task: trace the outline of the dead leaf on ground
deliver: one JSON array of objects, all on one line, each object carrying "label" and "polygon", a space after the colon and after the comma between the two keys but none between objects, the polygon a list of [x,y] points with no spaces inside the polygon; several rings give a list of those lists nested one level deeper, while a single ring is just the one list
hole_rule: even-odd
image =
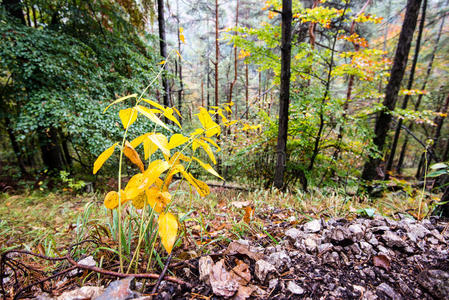
[{"label": "dead leaf on ground", "polygon": [[204,256],[206,257],[201,257],[199,260],[199,271],[200,277],[199,279],[204,282],[209,283],[210,274],[212,270],[214,263],[211,257],[209,256]]},{"label": "dead leaf on ground", "polygon": [[251,280],[251,276],[250,272],[249,267],[247,264],[240,260],[237,260],[237,265],[231,270],[231,274],[232,278],[236,280],[239,284],[243,285],[247,285]]},{"label": "dead leaf on ground", "polygon": [[374,266],[383,268],[384,269],[387,271],[391,270],[390,269],[390,259],[386,256],[382,254],[380,254],[378,255],[373,257],[373,262]]},{"label": "dead leaf on ground", "polygon": [[224,264],[224,260],[222,259],[212,266],[212,270],[211,271],[209,280],[214,294],[218,296],[229,297],[233,296],[239,288],[238,282],[234,280],[229,272],[225,269]]},{"label": "dead leaf on ground", "polygon": [[243,218],[244,222],[248,224],[249,224],[252,218],[253,218],[254,212],[254,208],[250,206],[246,206],[245,209],[245,214]]},{"label": "dead leaf on ground", "polygon": [[227,248],[224,253],[228,255],[232,255],[239,254],[245,255],[254,260],[259,260],[264,258],[264,254],[250,251],[249,246],[240,243],[236,241],[232,241]]}]

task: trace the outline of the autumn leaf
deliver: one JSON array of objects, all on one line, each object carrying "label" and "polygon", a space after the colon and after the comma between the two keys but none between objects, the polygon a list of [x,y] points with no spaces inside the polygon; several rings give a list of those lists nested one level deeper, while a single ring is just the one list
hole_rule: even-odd
[{"label": "autumn leaf", "polygon": [[223,180],[225,179],[219,175],[212,167],[211,165],[203,162],[199,159],[195,157],[192,157],[192,159],[193,159],[199,163],[206,171],[219,178]]},{"label": "autumn leaf", "polygon": [[161,239],[162,244],[168,253],[170,254],[176,240],[178,228],[178,223],[176,217],[170,213],[160,214],[158,221],[158,232]]},{"label": "autumn leaf", "polygon": [[210,137],[214,135],[220,135],[221,131],[220,127],[217,123],[213,121],[210,115],[206,109],[202,107],[200,107],[200,112],[197,114],[200,121],[202,125],[206,132],[206,137]]},{"label": "autumn leaf", "polygon": [[143,193],[132,199],[132,203],[134,207],[138,209],[142,209],[145,205],[146,200],[146,196],[145,193]]},{"label": "autumn leaf", "polygon": [[119,116],[123,125],[124,129],[126,129],[130,126],[136,121],[138,113],[137,112],[134,108],[128,108],[119,111]]},{"label": "autumn leaf", "polygon": [[150,187],[152,188],[146,190],[145,193],[147,197],[148,204],[158,213],[161,213],[170,202],[171,200],[171,195],[167,191],[161,192],[159,188],[157,187]]},{"label": "autumn leaf", "polygon": [[101,168],[104,163],[113,153],[115,149],[115,147],[119,144],[117,143],[114,144],[99,155],[99,156],[94,163],[93,174],[96,174],[100,168]]},{"label": "autumn leaf", "polygon": [[135,109],[146,117],[151,121],[160,126],[170,131],[171,131],[160,119],[160,118],[155,115],[152,111],[152,110],[146,107],[139,105],[137,105]]},{"label": "autumn leaf", "polygon": [[144,170],[144,166],[137,152],[133,147],[127,140],[125,143],[124,151],[123,149],[123,151],[124,155],[129,158],[131,162],[138,166],[138,167],[143,174]]},{"label": "autumn leaf", "polygon": [[135,148],[141,144],[147,137],[148,134],[143,134],[136,138],[131,141],[130,143],[133,148]]},{"label": "autumn leaf", "polygon": [[104,109],[103,113],[105,113],[109,108],[110,107],[115,104],[116,104],[125,100],[133,97],[137,97],[137,94],[130,94],[132,95],[128,95],[115,100]]},{"label": "autumn leaf", "polygon": [[168,149],[172,149],[177,147],[189,141],[189,138],[186,137],[181,134],[174,134],[170,139],[169,143],[168,144]]},{"label": "autumn leaf", "polygon": [[[109,209],[114,209],[118,207],[119,205],[119,194],[115,191],[111,191],[105,196],[104,203],[105,207]],[[121,203],[123,204],[127,202],[125,199],[125,195],[123,190],[121,190],[120,193],[121,199]]]},{"label": "autumn leaf", "polygon": [[114,209],[119,206],[117,205],[119,204],[118,193],[115,191],[111,191],[105,196],[104,203],[105,207],[109,209]]},{"label": "autumn leaf", "polygon": [[192,146],[192,150],[195,151],[198,147],[202,146],[200,147],[206,152],[213,163],[216,164],[216,160],[212,149],[208,143],[202,140],[197,139],[193,141]]},{"label": "autumn leaf", "polygon": [[205,183],[193,177],[190,173],[184,171],[180,172],[182,173],[184,177],[197,191],[201,197],[205,197],[206,196],[210,193],[210,189],[208,185]]}]

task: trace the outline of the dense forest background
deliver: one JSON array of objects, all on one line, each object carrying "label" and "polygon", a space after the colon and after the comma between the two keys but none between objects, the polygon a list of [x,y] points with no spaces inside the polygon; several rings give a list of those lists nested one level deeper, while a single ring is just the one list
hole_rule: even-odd
[{"label": "dense forest background", "polygon": [[[97,156],[121,137],[122,127],[117,116],[123,102],[103,113],[107,105],[117,98],[141,92],[152,82],[144,97],[165,105],[176,107],[184,117],[180,121],[184,128],[196,128],[195,116],[198,105],[209,108],[227,103],[233,107],[226,117],[242,121],[240,129],[226,129],[221,139],[216,169],[228,181],[255,187],[308,190],[319,188],[340,189],[349,196],[369,192],[372,196],[385,191],[427,188],[427,193],[449,197],[447,182],[449,151],[449,125],[446,119],[449,107],[448,64],[448,4],[446,0],[372,1],[293,1],[290,13],[278,0],[191,1],[75,0],[3,0],[0,12],[0,117],[2,189],[54,188],[69,180],[75,189],[77,183],[90,183],[100,190],[118,167],[118,159],[110,161],[99,174],[92,176],[92,166]],[[155,128],[153,123],[137,123],[129,129],[130,140]],[[178,133],[178,126],[170,122],[166,136]],[[199,169],[193,169],[195,176],[207,176]]]}]

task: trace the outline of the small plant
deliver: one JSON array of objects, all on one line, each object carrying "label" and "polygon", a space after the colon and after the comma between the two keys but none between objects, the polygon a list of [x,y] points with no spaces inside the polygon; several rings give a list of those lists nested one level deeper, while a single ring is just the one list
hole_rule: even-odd
[{"label": "small plant", "polygon": [[81,180],[77,180],[74,178],[69,178],[70,174],[69,172],[65,171],[61,171],[60,173],[60,177],[62,181],[68,188],[70,190],[76,193],[77,192],[81,191],[86,185],[86,183],[85,182]]},{"label": "small plant", "polygon": [[[139,260],[139,251],[144,243],[150,261],[154,252],[156,236],[155,231],[159,235],[163,248],[170,254],[175,244],[178,234],[178,219],[173,212],[174,197],[181,184],[178,184],[174,192],[169,189],[175,175],[182,175],[182,181],[187,181],[203,198],[211,192],[206,183],[194,177],[189,171],[190,164],[197,164],[208,172],[221,179],[222,178],[209,163],[204,162],[198,158],[198,150],[202,149],[214,165],[216,161],[214,153],[221,150],[214,138],[221,134],[221,126],[212,118],[218,116],[224,126],[229,126],[237,122],[230,121],[225,117],[225,113],[230,111],[231,104],[227,104],[222,107],[212,107],[211,111],[201,107],[196,115],[201,125],[188,134],[175,133],[169,137],[161,132],[147,132],[130,141],[127,140],[128,130],[132,124],[142,117],[171,132],[166,123],[162,121],[160,117],[164,117],[174,123],[182,130],[181,124],[176,117],[182,118],[180,112],[175,108],[165,107],[149,99],[142,98],[145,91],[138,97],[136,93],[116,100],[105,109],[105,112],[110,106],[129,99],[135,99],[134,106],[119,110],[119,116],[124,129],[123,140],[114,144],[100,154],[94,164],[93,173],[97,172],[118,147],[120,151],[118,178],[118,190],[108,192],[104,200],[105,207],[112,211],[112,220],[111,233],[118,241],[118,251],[120,259],[120,268],[123,272],[123,252],[134,253],[129,263],[128,271]],[[122,189],[122,177],[123,155],[139,169],[138,173],[131,177],[126,186]],[[131,241],[132,231],[138,231],[135,248],[131,249]],[[136,149],[143,144],[143,161]],[[128,205],[127,216],[123,217],[124,209]],[[137,218],[131,216],[130,212],[134,212]],[[158,160],[156,156],[163,157]],[[151,264],[149,260],[147,267]]]}]

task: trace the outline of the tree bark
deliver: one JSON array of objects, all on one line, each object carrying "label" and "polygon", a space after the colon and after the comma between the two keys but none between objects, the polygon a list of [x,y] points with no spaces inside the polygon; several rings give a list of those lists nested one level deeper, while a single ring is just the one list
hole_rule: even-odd
[{"label": "tree bark", "polygon": [[[237,47],[234,47],[234,78],[230,85],[229,97],[229,101],[227,102],[231,103],[232,102],[233,94],[233,89],[237,81],[238,77],[238,57],[237,53],[238,49]],[[235,27],[238,27],[239,19],[239,0],[236,0],[235,20]],[[228,116],[229,118],[229,114],[228,112]],[[236,35],[238,34],[237,32]]]},{"label": "tree bark", "polygon": [[[182,109],[183,97],[184,86],[183,82],[182,65],[182,61],[181,57],[178,57],[178,71],[179,81],[180,87],[178,91],[178,109],[181,113]],[[182,52],[181,47],[181,34],[180,29],[181,29],[180,25],[179,12],[179,0],[177,0],[176,5],[177,3],[177,18],[176,16],[177,23],[177,27],[178,31],[177,35],[178,41],[178,52],[180,53]],[[179,122],[182,122],[182,118],[180,118]]]},{"label": "tree bark", "polygon": [[281,64],[280,87],[280,97],[279,120],[278,136],[276,152],[277,159],[276,160],[276,166],[274,180],[274,186],[279,189],[284,189],[284,174],[286,166],[286,154],[287,136],[289,111],[290,93],[290,81],[291,49],[292,16],[292,0],[282,0],[282,26],[281,49]]},{"label": "tree bark", "polygon": [[[418,14],[421,2],[421,0],[408,0],[404,19],[392,68],[389,81],[386,88],[385,98],[383,102],[384,107],[375,123],[375,136],[373,139],[373,143],[380,152],[383,152],[386,138],[392,120],[391,111],[393,111],[395,107],[400,86],[404,75],[413,36],[416,27]],[[372,180],[378,178],[377,170],[380,165],[381,159],[370,156],[364,167],[362,174],[362,179],[367,180]]]},{"label": "tree bark", "polygon": [[[214,90],[215,102],[215,106],[219,107],[219,89],[218,91],[219,85],[218,87],[219,81],[219,56],[220,52],[219,45],[219,20],[218,22],[219,14],[219,7],[218,0],[215,0],[215,60],[214,64],[215,70],[215,85]],[[220,115],[216,114],[216,122],[219,123],[219,116]]]},{"label": "tree bark", "polygon": [[63,153],[62,153],[60,145],[58,142],[58,137],[56,128],[51,128],[47,130],[43,129],[42,128],[39,134],[39,142],[43,161],[45,166],[51,171],[55,171],[63,169],[64,167]]},{"label": "tree bark", "polygon": [[248,119],[249,113],[249,76],[248,65],[246,62],[245,67],[245,97],[246,115],[246,119]]},{"label": "tree bark", "polygon": [[[165,61],[167,59],[166,36],[165,29],[164,6],[164,0],[157,0],[158,16],[159,43],[160,45],[160,54]],[[170,89],[167,75],[166,74],[167,68],[167,64],[164,64],[164,71],[162,75],[163,95],[163,104],[166,106],[170,106]]]},{"label": "tree bark", "polygon": [[[415,72],[418,60],[420,49],[421,42],[426,16],[427,0],[424,0],[422,6],[421,20],[420,21],[418,32],[413,60],[408,81],[407,88],[409,90],[411,90],[413,86]],[[388,180],[392,169],[395,155],[397,146],[399,139],[403,120],[399,118],[396,128],[388,160],[386,166],[384,180]],[[404,98],[401,109],[405,109],[407,108],[410,95],[406,94]]]},{"label": "tree bark", "polygon": [[[429,62],[426,73],[426,76],[421,88],[421,90],[425,90],[426,87],[432,70],[434,60],[439,44],[439,43],[442,33],[445,21],[445,18],[442,18],[435,42],[435,46],[434,46],[430,57]],[[407,147],[408,141],[408,135],[407,135],[401,149],[400,155],[396,169],[396,171],[399,175],[401,173]],[[422,100],[423,95],[421,94],[420,94],[417,101],[415,105],[415,111],[417,111],[419,107]],[[410,129],[413,129],[413,122],[410,126]]]}]

